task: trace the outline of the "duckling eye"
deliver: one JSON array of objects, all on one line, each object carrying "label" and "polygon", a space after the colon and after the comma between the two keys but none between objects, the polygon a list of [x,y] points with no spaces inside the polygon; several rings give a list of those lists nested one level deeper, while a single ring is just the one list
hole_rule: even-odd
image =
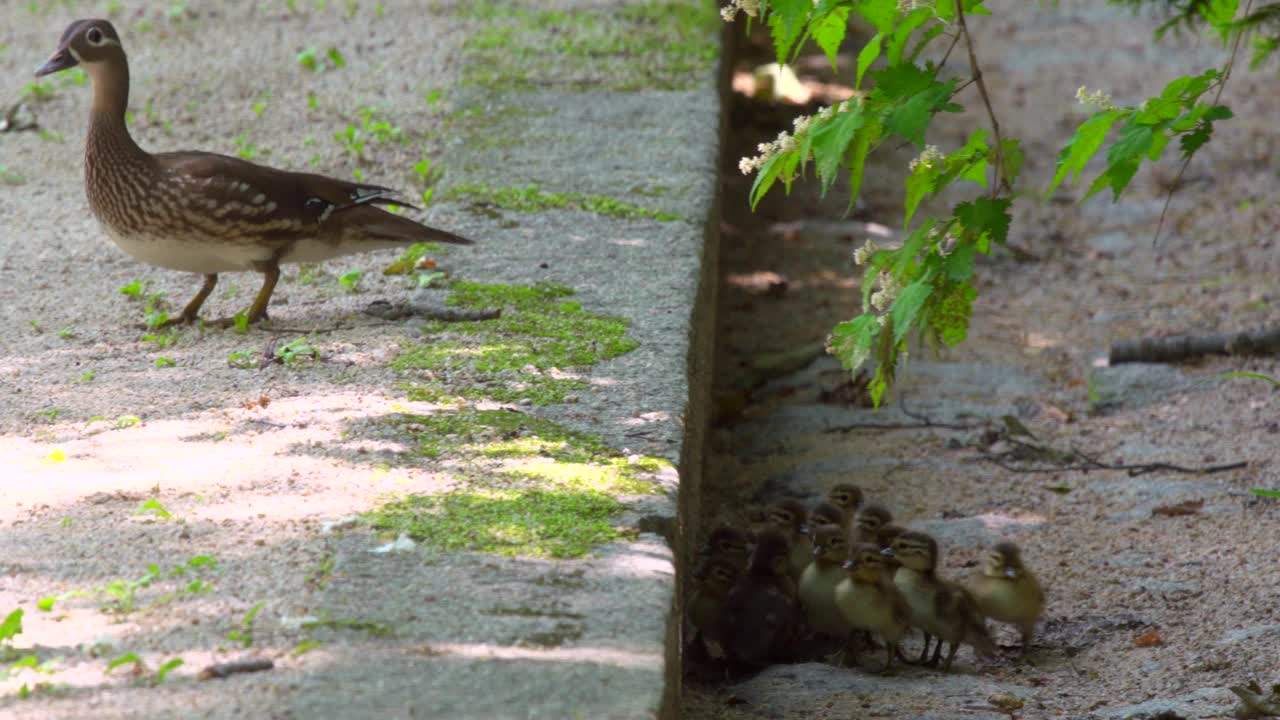
[{"label": "duckling eye", "polygon": [[91,45],[98,46],[103,45],[104,38],[101,32],[98,28],[90,28],[86,34],[86,38]]}]

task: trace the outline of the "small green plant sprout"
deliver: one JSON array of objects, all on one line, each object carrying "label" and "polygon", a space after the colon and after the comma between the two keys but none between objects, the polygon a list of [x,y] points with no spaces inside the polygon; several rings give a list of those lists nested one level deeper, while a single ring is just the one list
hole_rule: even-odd
[{"label": "small green plant sprout", "polygon": [[135,298],[141,299],[144,289],[144,280],[135,280],[119,288],[119,292],[124,295]]},{"label": "small green plant sprout", "polygon": [[26,83],[20,91],[20,99],[25,102],[44,102],[50,100],[55,94],[51,82],[37,82]]},{"label": "small green plant sprout", "polygon": [[256,117],[262,117],[267,107],[269,99],[269,93],[264,93],[260,98],[260,99],[254,102],[251,107]]},{"label": "small green plant sprout", "polygon": [[259,148],[248,137],[248,132],[232,137],[232,144],[237,156],[247,160],[253,160],[258,157],[261,152]]},{"label": "small green plant sprout", "polygon": [[349,291],[353,293],[360,292],[359,286],[362,276],[362,272],[358,269],[347,272],[338,278],[339,282]]},{"label": "small green plant sprout", "polygon": [[170,512],[155,498],[151,498],[141,503],[134,513],[136,515],[151,513],[157,518],[161,520],[170,520],[174,519],[174,515]]},{"label": "small green plant sprout", "polygon": [[142,336],[142,341],[153,344],[157,349],[169,347],[176,345],[178,338],[177,331],[171,328],[163,333],[147,333]]},{"label": "small green plant sprout", "polygon": [[313,46],[304,49],[298,53],[296,57],[299,64],[305,69],[315,72],[322,72],[326,70],[334,70],[344,67],[346,63],[345,57],[337,48],[332,47],[321,56],[317,48]]},{"label": "small green plant sprout", "polygon": [[307,106],[308,110],[314,112],[319,109],[318,99],[314,92],[309,92],[307,96]]},{"label": "small green plant sprout", "polygon": [[156,672],[154,681],[157,685],[163,683],[166,677],[170,672],[183,665],[185,661],[181,658],[174,658],[160,665]]},{"label": "small green plant sprout", "polygon": [[408,248],[394,261],[383,270],[383,275],[409,275],[420,270],[433,270],[437,264],[428,256],[441,252],[441,248],[435,243],[415,243]]},{"label": "small green plant sprout", "polygon": [[228,640],[239,644],[244,648],[248,648],[252,646],[253,642],[253,624],[257,614],[261,611],[265,604],[265,601],[258,601],[243,617],[240,622],[241,627],[230,631],[227,636]]},{"label": "small green plant sprout", "polygon": [[26,183],[26,178],[20,173],[0,164],[0,185],[13,186],[19,186]]},{"label": "small green plant sprout", "polygon": [[57,420],[58,416],[64,412],[63,408],[51,407],[36,412],[32,415],[39,421],[49,424],[53,424]]},{"label": "small green plant sprout", "polygon": [[258,355],[251,351],[247,350],[237,350],[229,354],[227,361],[230,367],[238,369],[256,369],[260,366]]},{"label": "small green plant sprout", "polygon": [[[60,602],[73,598],[86,598],[98,600],[104,613],[121,615],[133,612],[137,607],[137,595],[160,580],[179,578],[215,569],[217,563],[211,556],[194,556],[184,563],[176,566],[167,573],[163,572],[157,564],[150,564],[142,575],[131,580],[121,578],[89,590],[72,590],[59,595],[42,598],[37,601],[37,606],[41,611],[49,612]],[[213,588],[209,583],[198,577],[174,592],[157,599],[150,607],[166,603],[183,595],[207,592]]]},{"label": "small green plant sprout", "polygon": [[22,621],[25,611],[20,608],[10,612],[0,624],[0,657],[5,657],[8,653],[12,652],[12,639],[23,632]]},{"label": "small green plant sprout", "polygon": [[134,415],[122,415],[117,417],[115,424],[116,429],[124,429],[137,426],[141,424],[141,421],[139,417]]},{"label": "small green plant sprout", "polygon": [[297,658],[324,645],[322,642],[314,640],[304,640],[297,645],[291,653],[291,657]]},{"label": "small green plant sprout", "polygon": [[443,94],[441,90],[437,89],[433,89],[425,92],[423,96],[424,102],[429,106],[434,106],[439,102]]},{"label": "small green plant sprout", "polygon": [[28,322],[36,334],[43,334],[44,330],[42,324],[36,320],[33,319]]},{"label": "small green plant sprout", "polygon": [[319,360],[319,352],[310,344],[304,335],[275,350],[275,358],[287,365],[292,366],[306,361],[315,362]]},{"label": "small green plant sprout", "polygon": [[130,652],[121,655],[110,661],[105,669],[104,674],[110,675],[116,669],[126,665],[131,665],[130,674],[137,676],[145,673],[146,669],[145,662],[135,653]]},{"label": "small green plant sprout", "polygon": [[96,370],[92,369],[84,372],[78,377],[77,382],[81,384],[88,384],[92,382],[96,376]]},{"label": "small green plant sprout", "polygon": [[171,358],[164,356],[160,356],[155,359],[155,366],[158,368],[174,367],[177,365],[176,361]]},{"label": "small green plant sprout", "polygon": [[76,327],[74,324],[65,327],[58,331],[58,337],[65,340],[69,340],[77,338]]},{"label": "small green plant sprout", "polygon": [[233,316],[233,328],[236,334],[243,335],[247,333],[249,323],[249,319],[247,311],[242,309]]}]

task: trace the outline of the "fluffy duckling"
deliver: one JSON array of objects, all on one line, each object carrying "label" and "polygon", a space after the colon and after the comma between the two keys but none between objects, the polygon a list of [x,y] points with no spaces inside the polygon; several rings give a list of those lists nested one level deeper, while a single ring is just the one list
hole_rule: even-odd
[{"label": "fluffy duckling", "polygon": [[809,628],[815,633],[836,638],[843,638],[848,634],[849,627],[834,602],[834,588],[847,576],[842,566],[847,556],[847,543],[844,530],[839,524],[824,524],[812,528],[811,532],[813,560],[802,574],[798,586],[798,594],[800,605]]},{"label": "fluffy duckling", "polygon": [[835,524],[845,528],[847,517],[845,512],[838,506],[828,501],[823,501],[816,504],[809,514],[808,525],[812,528],[819,525],[830,524]]},{"label": "fluffy duckling", "polygon": [[687,614],[694,633],[689,645],[697,652],[723,658],[723,616],[726,599],[741,573],[739,566],[731,559],[712,557],[705,564],[697,580],[697,584],[688,603]]},{"label": "fluffy duckling", "polygon": [[789,574],[790,547],[784,531],[774,528],[766,528],[757,533],[756,544],[748,570],[736,583],[725,600],[720,632],[726,654],[731,661],[756,666],[790,658],[792,653],[797,627],[797,606],[795,588]]},{"label": "fluffy duckling", "polygon": [[837,483],[831,487],[825,499],[841,509],[845,515],[842,525],[847,534],[852,530],[853,522],[864,500],[864,494],[860,487],[848,483]]},{"label": "fluffy duckling", "polygon": [[891,513],[881,505],[871,504],[863,508],[857,515],[853,530],[853,543],[879,544],[880,540],[879,535],[881,528],[892,523],[893,519]]},{"label": "fluffy duckling", "polygon": [[921,659],[923,663],[928,653],[931,636],[938,639],[930,664],[936,664],[940,658],[943,641],[949,644],[948,654],[943,664],[943,671],[949,670],[960,643],[970,644],[982,655],[994,654],[995,647],[971,596],[960,586],[942,579],[936,573],[938,550],[936,540],[923,532],[909,531],[898,536],[889,550],[883,551],[896,559],[901,564],[894,574],[894,584],[910,609],[910,624],[921,629],[925,634],[925,644]]},{"label": "fluffy duckling", "polygon": [[899,645],[909,626],[910,610],[892,582],[886,582],[886,559],[875,544],[864,543],[853,546],[842,566],[846,576],[835,586],[834,603],[850,628],[880,635],[885,643],[887,654],[882,672],[889,671]]},{"label": "fluffy duckling", "polygon": [[803,504],[796,500],[786,499],[771,505],[766,512],[767,522],[782,532],[790,548],[789,571],[793,581],[798,579],[812,559],[812,544],[808,537],[808,529],[806,522],[808,514]]},{"label": "fluffy duckling", "polygon": [[971,593],[981,614],[996,621],[1016,625],[1020,631],[1023,652],[1029,648],[1036,624],[1042,614],[1044,605],[1044,595],[1038,580],[1024,566],[1019,548],[1013,542],[999,542],[992,548],[985,568],[971,586]]},{"label": "fluffy duckling", "polygon": [[729,525],[721,525],[711,531],[703,548],[699,554],[705,564],[715,559],[725,560],[734,564],[740,572],[746,568],[749,552],[749,538],[746,532]]}]

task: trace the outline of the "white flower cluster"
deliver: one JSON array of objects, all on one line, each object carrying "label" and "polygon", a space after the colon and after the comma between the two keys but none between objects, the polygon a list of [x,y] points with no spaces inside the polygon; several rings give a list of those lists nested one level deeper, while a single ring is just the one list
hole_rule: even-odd
[{"label": "white flower cluster", "polygon": [[888,272],[880,272],[878,279],[879,289],[871,294],[870,302],[877,312],[883,312],[891,306],[902,286],[894,275]]},{"label": "white flower cluster", "polygon": [[919,166],[925,169],[933,169],[935,164],[945,157],[936,145],[926,145],[924,151],[916,158],[909,163],[909,170],[914,173]]},{"label": "white flower cluster", "polygon": [[796,117],[793,122],[793,133],[782,131],[774,142],[757,145],[758,156],[740,159],[739,168],[744,175],[749,175],[759,169],[774,155],[780,152],[788,152],[796,147],[796,138],[806,133],[816,120],[828,120],[836,114],[850,111],[861,99],[850,99],[833,106],[825,107],[813,115]]},{"label": "white flower cluster", "polygon": [[726,22],[733,22],[737,15],[740,11],[753,18],[758,17],[760,10],[760,0],[731,0],[730,4],[722,8],[720,12],[722,19]]},{"label": "white flower cluster", "polygon": [[875,253],[882,248],[871,238],[867,238],[865,244],[854,252],[854,261],[857,266],[861,266],[867,263]]},{"label": "white flower cluster", "polygon": [[1079,103],[1086,106],[1096,107],[1103,110],[1111,110],[1116,108],[1110,95],[1099,90],[1089,93],[1087,86],[1081,86],[1077,91],[1076,98]]}]

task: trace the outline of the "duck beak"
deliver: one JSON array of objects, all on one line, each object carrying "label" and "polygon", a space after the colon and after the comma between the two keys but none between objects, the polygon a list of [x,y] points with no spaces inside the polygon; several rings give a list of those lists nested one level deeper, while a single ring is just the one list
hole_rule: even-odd
[{"label": "duck beak", "polygon": [[75,66],[79,64],[78,60],[71,51],[69,47],[62,47],[49,58],[45,63],[35,70],[35,76],[39,77],[55,73]]},{"label": "duck beak", "polygon": [[895,553],[892,547],[884,548],[880,551],[881,555],[885,557],[895,557]]},{"label": "duck beak", "polygon": [[822,554],[822,548],[818,546],[814,546],[812,550],[812,556],[817,557]]},{"label": "duck beak", "polygon": [[1004,573],[1006,577],[1012,579],[1016,579],[1018,575],[1017,570],[1012,567],[1006,567]]},{"label": "duck beak", "polygon": [[842,564],[842,568],[846,570],[851,570],[856,568],[857,564],[854,560],[847,560]]}]

